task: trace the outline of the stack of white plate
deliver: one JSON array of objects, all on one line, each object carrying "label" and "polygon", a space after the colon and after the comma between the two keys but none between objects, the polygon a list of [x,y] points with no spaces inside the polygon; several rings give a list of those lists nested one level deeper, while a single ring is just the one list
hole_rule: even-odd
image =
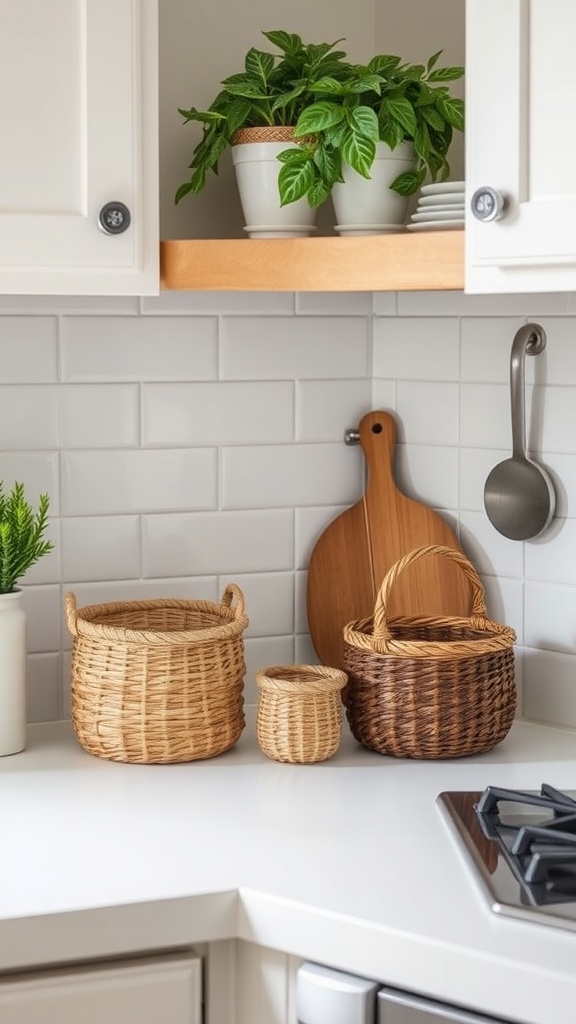
[{"label": "stack of white plate", "polygon": [[411,217],[411,222],[407,226],[407,231],[424,231],[462,229],[464,225],[464,193],[465,183],[461,181],[446,181],[422,186],[421,193],[416,211]]}]

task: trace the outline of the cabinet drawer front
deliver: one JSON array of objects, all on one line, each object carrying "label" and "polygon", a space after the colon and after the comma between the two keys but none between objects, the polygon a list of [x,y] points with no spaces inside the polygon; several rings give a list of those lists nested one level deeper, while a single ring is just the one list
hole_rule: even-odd
[{"label": "cabinet drawer front", "polygon": [[201,959],[193,955],[139,959],[106,966],[93,966],[53,971],[41,971],[0,980],[0,1020],[5,1024],[105,1024],[201,1024]]}]

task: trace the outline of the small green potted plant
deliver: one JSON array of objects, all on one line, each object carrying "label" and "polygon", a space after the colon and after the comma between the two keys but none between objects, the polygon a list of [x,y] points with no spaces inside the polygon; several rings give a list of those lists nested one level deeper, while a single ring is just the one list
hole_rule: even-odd
[{"label": "small green potted plant", "polygon": [[5,494],[3,482],[0,480],[0,594],[12,593],[18,581],[32,565],[53,549],[54,544],[49,540],[43,538],[48,524],[49,498],[47,494],[40,494],[37,511],[26,498],[23,484],[16,481],[9,494]]},{"label": "small green potted plant", "polygon": [[402,63],[401,58],[393,55],[376,55],[365,65],[348,65],[347,74],[337,79],[329,77],[317,81],[314,87],[316,101],[302,111],[295,128],[294,137],[312,139],[296,151],[280,156],[284,166],[280,181],[280,188],[284,201],[292,201],[305,194],[313,204],[318,196],[327,195],[335,183],[341,181],[343,165],[349,165],[360,177],[369,178],[376,156],[378,143],[385,144],[392,152],[407,142],[414,149],[414,168],[393,178],[389,187],[400,196],[411,196],[428,178],[445,180],[451,172],[447,157],[454,131],[464,129],[464,101],[450,95],[448,83],[462,77],[463,67],[437,67],[442,50],[429,57],[426,65]]},{"label": "small green potted plant", "polygon": [[451,96],[449,83],[463,76],[462,67],[438,67],[441,50],[431,56],[426,64],[404,64],[399,56],[376,55],[366,65],[350,64],[344,51],[334,49],[338,43],[304,44],[299,36],[278,30],[262,34],[281,51],[276,55],[252,48],[245,57],[244,71],[223,81],[223,87],[207,111],[179,108],[187,124],[192,121],[203,124],[203,134],[192,155],[190,178],[177,189],[175,201],[204,190],[208,171],[218,171],[218,162],[227,148],[235,145],[242,129],[280,127],[295,141],[289,146],[280,146],[273,159],[282,165],[275,170],[275,199],[281,208],[304,201],[314,210],[332,194],[335,184],[343,182],[347,166],[366,180],[370,178],[379,147],[384,146],[395,152],[407,144],[411,152],[410,166],[391,178],[390,189],[398,196],[408,196],[416,192],[425,179],[447,179],[450,169],[447,157],[454,131],[464,129],[464,101]]},{"label": "small green potted plant", "polygon": [[22,592],[16,584],[30,567],[53,549],[53,543],[43,537],[48,524],[49,497],[41,493],[36,511],[26,498],[23,483],[16,482],[9,493],[5,493],[2,481],[0,481],[0,757],[24,750],[26,735],[26,616],[21,604]]},{"label": "small green potted plant", "polygon": [[[222,88],[206,111],[178,108],[186,123],[197,122],[203,126],[202,137],[194,149],[189,167],[191,177],[176,190],[175,203],[190,194],[196,195],[204,190],[208,172],[218,173],[219,162],[226,149],[231,148],[245,220],[248,228],[265,224],[278,227],[282,221],[289,227],[305,229],[293,233],[311,233],[316,209],[324,197],[311,195],[279,199],[277,154],[301,147],[292,141],[295,126],[303,112],[316,101],[315,84],[324,79],[338,80],[345,75],[345,53],[335,49],[337,43],[308,44],[298,35],[279,30],[262,33],[280,52],[271,53],[253,47],[246,53],[243,71],[226,78],[221,84]],[[299,206],[297,211],[283,209],[288,203]]]}]

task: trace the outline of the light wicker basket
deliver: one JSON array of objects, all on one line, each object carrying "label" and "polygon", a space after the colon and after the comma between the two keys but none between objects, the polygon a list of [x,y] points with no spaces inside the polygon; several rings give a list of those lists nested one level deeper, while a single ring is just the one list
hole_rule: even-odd
[{"label": "light wicker basket", "polygon": [[347,680],[346,674],[340,670],[318,665],[270,666],[257,673],[256,679],[259,689],[257,716],[257,737],[260,747],[267,756],[277,761],[293,763],[314,763],[331,757],[339,747],[342,731],[342,715],[340,693]]},{"label": "light wicker basket", "polygon": [[66,594],[67,625],[72,635],[71,688],[72,722],[78,741],[89,753],[112,760],[135,763],[172,763],[211,757],[232,748],[244,729],[243,685],[245,670],[243,632],[248,624],[242,591],[236,584],[227,585],[220,604],[199,600],[165,599],[92,605],[77,609],[75,595]]},{"label": "light wicker basket", "polygon": [[[473,566],[460,551],[449,547],[432,545],[416,549],[397,562],[386,575],[377,598],[373,616],[344,626],[344,667],[350,677],[346,697],[346,714],[354,737],[365,746],[380,753],[402,757],[435,759],[460,757],[487,751],[503,740],[511,727],[516,707],[514,655],[515,631],[487,619],[483,587]],[[471,586],[472,610],[469,618],[443,617],[387,617],[387,600],[398,576],[417,560],[430,557],[449,558],[461,568]]]}]

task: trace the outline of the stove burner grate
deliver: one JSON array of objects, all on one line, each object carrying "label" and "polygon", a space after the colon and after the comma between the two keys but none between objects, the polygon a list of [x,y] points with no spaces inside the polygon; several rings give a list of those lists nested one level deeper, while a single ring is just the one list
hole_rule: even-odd
[{"label": "stove burner grate", "polygon": [[[530,903],[539,905],[576,900],[576,799],[544,783],[539,794],[498,788],[490,786],[484,791],[475,807],[479,824],[486,838],[497,841],[511,869],[521,885],[524,896]],[[533,820],[526,821],[526,811]]]}]

